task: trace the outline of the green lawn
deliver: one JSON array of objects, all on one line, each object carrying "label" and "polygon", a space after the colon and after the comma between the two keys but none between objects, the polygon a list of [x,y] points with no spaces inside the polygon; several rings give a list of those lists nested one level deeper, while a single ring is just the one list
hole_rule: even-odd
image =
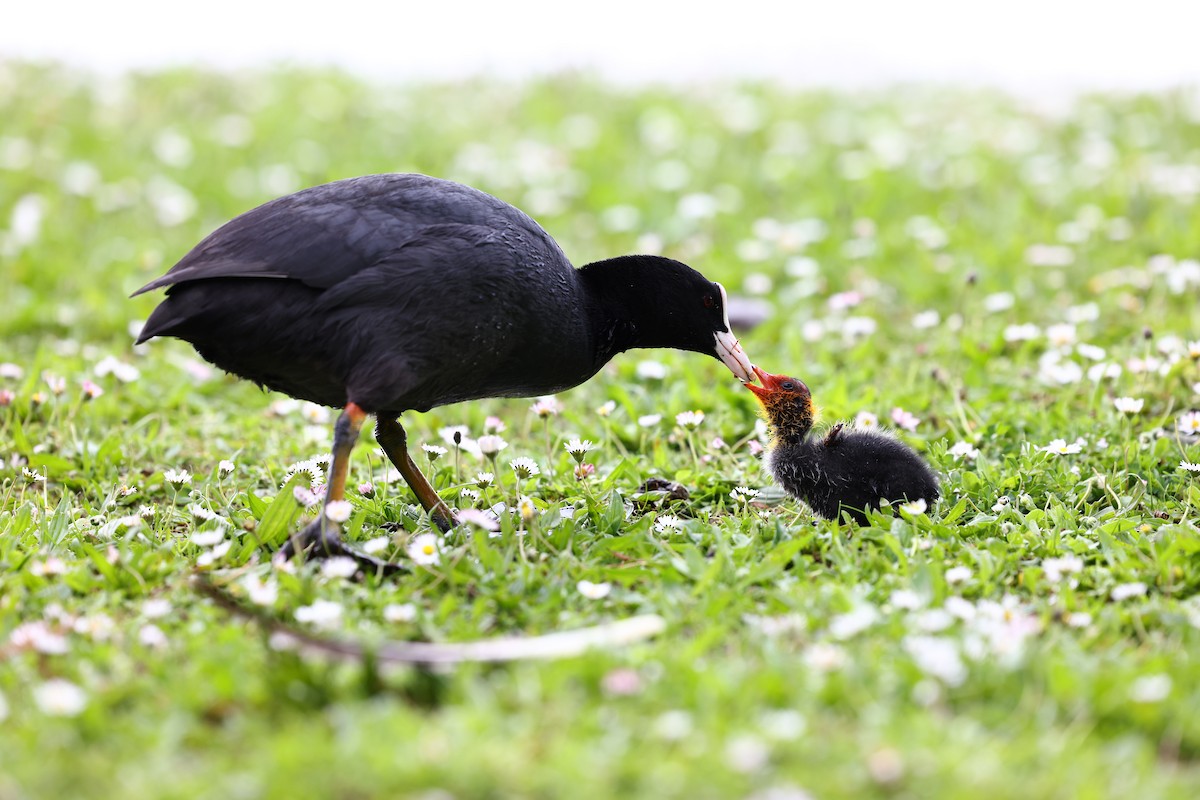
[{"label": "green lawn", "polygon": [[[1018,797],[1022,798],[1195,797],[1200,786],[1200,473],[1180,465],[1200,460],[1200,378],[1200,97],[1101,95],[1049,110],[995,94],[907,88],[873,94],[804,93],[759,83],[617,90],[576,75],[517,85],[482,82],[381,87],[333,72],[153,73],[118,79],[0,61],[0,704],[0,797]],[[541,472],[519,486],[537,507],[524,535],[453,532],[440,541],[440,560],[400,579],[352,583],[312,565],[273,569],[269,554],[305,514],[294,494],[314,477],[288,468],[327,451],[331,426],[322,409],[297,407],[206,367],[183,342],[157,340],[134,351],[131,334],[158,298],[126,298],[224,220],[274,196],[339,177],[413,170],[472,183],[532,213],[577,263],[628,252],[662,251],[769,305],[771,318],[742,338],[756,364],[807,380],[827,422],[874,416],[923,451],[943,477],[944,500],[926,514],[876,517],[868,528],[815,520],[799,502],[778,499],[752,450],[760,436],[754,399],[715,360],[663,350],[626,353],[542,420],[527,401],[486,401],[405,416],[412,444],[446,445],[441,429],[462,424],[477,438],[494,415],[506,426],[494,486],[471,494],[484,460],[451,450],[429,469],[446,498],[462,507],[517,501],[511,458],[534,458]],[[214,572],[281,618],[370,642],[543,633],[655,612],[667,630],[648,643],[556,662],[462,667],[434,674],[302,658],[198,595],[188,580],[197,568]],[[350,536],[400,560],[428,526],[366,436],[351,465],[352,505]],[[691,498],[659,507],[635,494],[654,475],[683,483]],[[565,441],[588,438],[595,475],[577,482]],[[697,430],[683,431],[677,413],[703,410]],[[734,499],[735,487],[766,490],[752,503]]]}]

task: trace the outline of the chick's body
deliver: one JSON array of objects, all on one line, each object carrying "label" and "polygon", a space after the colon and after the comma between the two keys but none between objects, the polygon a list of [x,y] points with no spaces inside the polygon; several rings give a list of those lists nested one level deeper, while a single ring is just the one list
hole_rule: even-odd
[{"label": "chick's body", "polygon": [[805,502],[820,516],[835,520],[843,510],[860,522],[866,522],[865,509],[878,509],[882,501],[895,502],[923,499],[931,506],[939,496],[938,482],[934,473],[915,451],[900,441],[882,433],[844,429],[837,425],[827,437],[806,439],[798,443],[779,442],[767,454],[767,467],[776,481],[784,490]]},{"label": "chick's body", "polygon": [[844,512],[860,523],[866,522],[866,510],[879,508],[884,501],[895,503],[921,499],[931,506],[939,497],[938,477],[916,451],[886,433],[851,429],[835,424],[824,437],[811,436],[815,412],[808,387],[801,380],[766,373],[754,368],[764,386],[746,385],[756,395],[764,408],[770,428],[772,444],[765,461],[768,470],[783,489],[807,504],[820,516],[835,520]]}]

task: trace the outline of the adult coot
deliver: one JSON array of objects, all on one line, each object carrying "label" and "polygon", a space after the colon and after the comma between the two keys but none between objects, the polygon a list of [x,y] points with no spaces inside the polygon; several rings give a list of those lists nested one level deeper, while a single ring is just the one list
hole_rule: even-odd
[{"label": "adult coot", "polygon": [[[169,271],[134,294],[168,286],[166,299],[151,313],[137,341],[165,335],[189,341],[203,357],[224,370],[290,396],[343,410],[336,423],[326,503],[343,499],[349,455],[367,415],[375,415],[377,440],[438,526],[448,529],[454,517],[409,456],[399,414],[478,398],[556,393],[586,381],[616,354],[632,348],[667,347],[704,353],[720,359],[742,382],[754,380],[750,364],[729,326],[725,290],[688,266],[667,258],[632,254],[574,268],[554,240],[530,217],[507,203],[465,185],[417,174],[383,174],[336,181],[273,200],[229,221],[198,244]],[[381,564],[345,546],[324,514],[288,545],[288,553],[321,542],[320,553],[346,554],[377,567]]]},{"label": "adult coot", "polygon": [[843,512],[860,523],[866,523],[865,509],[878,509],[883,501],[892,502],[923,500],[931,507],[939,497],[938,478],[916,451],[893,437],[877,432],[847,429],[841,424],[834,425],[823,438],[809,438],[816,412],[808,387],[799,379],[768,373],[753,367],[763,386],[747,385],[763,406],[770,427],[771,447],[766,456],[767,469],[787,492],[804,501],[820,516],[834,520]]}]

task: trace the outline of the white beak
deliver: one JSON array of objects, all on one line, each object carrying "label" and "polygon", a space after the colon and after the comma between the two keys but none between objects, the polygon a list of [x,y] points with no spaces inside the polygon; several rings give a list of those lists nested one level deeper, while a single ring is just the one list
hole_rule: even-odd
[{"label": "white beak", "polygon": [[751,363],[730,327],[728,316],[728,300],[726,292],[723,286],[717,284],[721,291],[724,316],[725,331],[715,333],[715,347],[717,355],[720,359],[742,383],[753,383],[755,379]]},{"label": "white beak", "polygon": [[744,383],[753,383],[755,379],[752,369],[752,365],[735,336],[730,332],[719,332],[715,334],[717,355],[738,379]]}]

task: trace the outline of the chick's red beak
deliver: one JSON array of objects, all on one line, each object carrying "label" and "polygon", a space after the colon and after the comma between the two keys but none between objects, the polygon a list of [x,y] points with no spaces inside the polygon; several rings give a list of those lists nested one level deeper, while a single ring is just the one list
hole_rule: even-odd
[{"label": "chick's red beak", "polygon": [[765,401],[774,392],[780,389],[780,384],[786,380],[790,380],[786,376],[767,373],[756,366],[752,366],[752,370],[761,382],[762,386],[758,386],[748,383],[743,385],[757,396],[760,401]]}]

